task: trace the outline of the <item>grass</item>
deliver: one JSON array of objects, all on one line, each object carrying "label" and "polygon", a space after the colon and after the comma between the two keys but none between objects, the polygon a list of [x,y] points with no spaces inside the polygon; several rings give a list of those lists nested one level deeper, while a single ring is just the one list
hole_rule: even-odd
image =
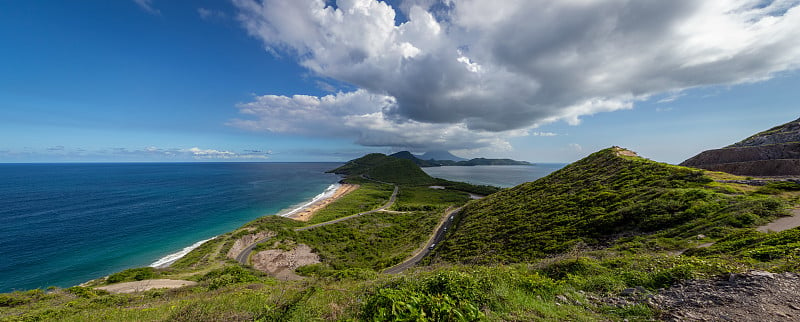
[{"label": "grass", "polygon": [[419,211],[406,213],[392,213],[380,212],[367,215],[350,220],[305,231],[299,232],[296,241],[311,246],[315,253],[319,254],[323,263],[336,270],[342,270],[352,268],[368,269],[378,271],[396,264],[405,259],[425,242],[441,216],[439,211],[430,212]]},{"label": "grass", "polygon": [[605,149],[562,169],[545,178],[497,193],[467,206],[456,219],[454,232],[435,252],[435,259],[441,261],[471,263],[524,262],[567,251],[576,245],[583,244],[593,247],[607,246],[622,234],[651,235],[660,238],[686,238],[700,234],[719,237],[729,228],[753,227],[785,214],[786,200],[779,197],[755,193],[743,194],[735,189],[728,193],[700,170],[659,163],[636,157],[618,155],[614,149]]},{"label": "grass", "polygon": [[[730,176],[693,169],[666,165],[605,150],[536,182],[501,191],[481,201],[469,202],[449,236],[436,251],[436,265],[420,267],[396,277],[375,272],[403,260],[424,242],[442,214],[443,208],[468,202],[468,186],[449,185],[447,190],[433,190],[424,185],[402,184],[394,210],[416,210],[408,212],[378,212],[306,231],[293,230],[308,224],[277,216],[262,217],[202,245],[167,269],[135,268],[109,276],[116,282],[153,278],[183,278],[199,282],[198,286],[169,290],[154,290],[133,294],[113,294],[84,287],[17,292],[0,294],[0,320],[5,321],[347,321],[374,320],[455,321],[541,321],[654,320],[662,314],[640,301],[621,306],[609,305],[603,299],[620,296],[622,289],[640,287],[649,295],[682,279],[704,278],[753,269],[800,272],[800,228],[765,235],[751,228],[785,214],[786,206],[800,204],[798,186],[784,183],[747,190],[736,185],[714,182]],[[261,248],[292,247],[298,243],[310,245],[321,257],[324,263],[301,267],[297,272],[308,277],[299,281],[279,281],[225,257],[236,238],[266,230],[275,236]],[[349,178],[363,187],[329,206],[330,219],[376,208],[387,200],[392,186],[373,183],[356,177]],[[695,248],[700,242],[717,242],[709,248]]]},{"label": "grass", "polygon": [[461,191],[445,189],[433,189],[426,186],[418,187],[410,187],[404,186],[399,190],[396,202],[391,209],[399,211],[429,211],[456,205],[460,205],[464,204],[470,200],[469,194]]},{"label": "grass", "polygon": [[314,214],[307,224],[313,224],[320,223],[375,209],[380,207],[388,201],[394,189],[392,185],[375,183],[376,182],[363,181],[358,183],[361,186],[356,190],[340,198]]}]

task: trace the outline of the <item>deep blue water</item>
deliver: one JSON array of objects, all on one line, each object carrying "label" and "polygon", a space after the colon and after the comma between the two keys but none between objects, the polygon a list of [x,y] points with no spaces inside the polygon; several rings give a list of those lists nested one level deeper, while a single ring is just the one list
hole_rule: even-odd
[{"label": "deep blue water", "polygon": [[146,266],[161,258],[199,241],[230,231],[262,215],[274,214],[310,199],[340,179],[336,175],[323,173],[339,165],[334,163],[174,163],[170,164],[0,164],[0,292],[51,286],[67,287],[128,268]]},{"label": "deep blue water", "polygon": [[421,168],[431,176],[454,181],[468,182],[474,184],[498,186],[503,188],[512,187],[520,184],[526,182],[534,181],[566,166],[566,164],[545,163],[528,166],[457,166],[435,167]]}]

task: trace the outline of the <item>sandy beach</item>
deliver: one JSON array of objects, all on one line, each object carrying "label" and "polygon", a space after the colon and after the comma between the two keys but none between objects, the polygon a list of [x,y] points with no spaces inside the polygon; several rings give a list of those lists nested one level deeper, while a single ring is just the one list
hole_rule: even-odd
[{"label": "sandy beach", "polygon": [[296,220],[306,222],[310,220],[310,219],[316,212],[342,197],[359,188],[359,185],[351,184],[342,184],[330,197],[319,200],[298,211],[286,217]]}]

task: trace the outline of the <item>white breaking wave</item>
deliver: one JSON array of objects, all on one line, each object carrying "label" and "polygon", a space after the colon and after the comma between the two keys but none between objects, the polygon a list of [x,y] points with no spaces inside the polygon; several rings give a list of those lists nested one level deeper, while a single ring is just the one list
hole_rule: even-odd
[{"label": "white breaking wave", "polygon": [[149,265],[150,267],[159,268],[167,267],[193,250],[197,248],[206,242],[216,238],[216,236],[211,238],[204,240],[199,241],[189,246],[182,249],[181,251],[165,256]]},{"label": "white breaking wave", "polygon": [[337,190],[341,187],[341,184],[335,183],[326,188],[323,192],[315,196],[311,201],[300,206],[286,213],[279,214],[280,216],[287,217],[304,209],[319,201],[330,197],[334,195]]}]

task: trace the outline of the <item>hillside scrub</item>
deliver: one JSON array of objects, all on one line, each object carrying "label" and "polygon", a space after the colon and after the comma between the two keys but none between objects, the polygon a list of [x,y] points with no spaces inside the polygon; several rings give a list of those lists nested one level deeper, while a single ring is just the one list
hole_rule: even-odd
[{"label": "hillside scrub", "polygon": [[593,247],[607,245],[621,234],[630,235],[660,233],[659,237],[688,237],[699,234],[719,236],[728,227],[750,227],[785,214],[786,203],[780,198],[757,194],[725,194],[707,185],[713,181],[700,170],[659,163],[637,157],[620,154],[618,148],[610,148],[593,154],[542,179],[499,192],[467,206],[456,219],[454,232],[435,253],[434,258],[439,261],[474,263],[524,262],[554,254],[564,253],[576,245],[583,244]]}]

